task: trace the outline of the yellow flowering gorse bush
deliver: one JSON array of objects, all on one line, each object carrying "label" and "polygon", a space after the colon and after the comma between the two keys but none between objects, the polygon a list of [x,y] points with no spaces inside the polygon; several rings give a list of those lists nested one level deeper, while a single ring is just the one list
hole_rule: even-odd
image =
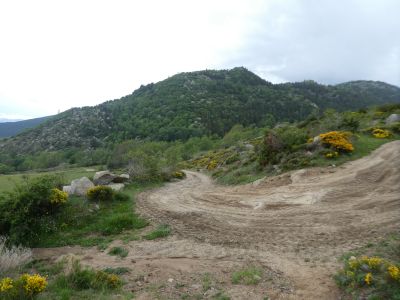
[{"label": "yellow flowering gorse bush", "polygon": [[13,288],[13,280],[11,278],[7,277],[5,278],[3,278],[0,282],[0,293],[4,292],[8,292],[7,291]]},{"label": "yellow flowering gorse bush", "polygon": [[397,266],[393,265],[390,265],[388,268],[388,272],[391,278],[394,280],[400,281],[400,270]]},{"label": "yellow flowering gorse bush", "polygon": [[67,202],[68,198],[68,193],[65,192],[60,190],[57,188],[53,188],[51,191],[50,198],[50,202],[53,204],[63,204]]},{"label": "yellow flowering gorse bush", "polygon": [[337,131],[332,131],[330,132],[324,133],[319,135],[320,138],[323,144],[333,148],[334,149],[338,151],[349,152],[351,152],[355,149],[350,141],[351,134],[347,132]]},{"label": "yellow flowering gorse bush", "polygon": [[325,154],[325,157],[328,158],[335,158],[339,156],[339,153],[336,151],[332,152],[329,152]]},{"label": "yellow flowering gorse bush", "polygon": [[34,299],[37,295],[45,290],[48,284],[47,278],[37,274],[29,275],[31,274],[23,274],[18,278],[14,280],[11,278],[7,277],[0,280],[0,299]]},{"label": "yellow flowering gorse bush", "polygon": [[364,280],[367,285],[371,285],[373,280],[372,273],[371,274],[370,272],[366,274]]},{"label": "yellow flowering gorse bush", "polygon": [[38,274],[31,275],[27,274],[25,274],[21,276],[21,278],[24,283],[24,288],[27,294],[31,295],[33,294],[37,294],[45,290],[46,287],[48,283],[46,278]]},{"label": "yellow flowering gorse bush", "polygon": [[[368,286],[369,291],[373,296],[378,290],[378,295],[382,296],[378,299],[389,299],[392,295],[400,292],[400,270],[398,266],[378,256],[362,256],[358,258],[351,256],[345,263],[345,267],[334,276],[339,285],[348,289],[364,288]],[[381,295],[390,295],[389,298],[385,297]],[[384,294],[388,292],[390,294]]]},{"label": "yellow flowering gorse bush", "polygon": [[391,134],[389,130],[382,129],[376,128],[377,129],[373,129],[372,134],[375,138],[386,138],[391,136]]}]

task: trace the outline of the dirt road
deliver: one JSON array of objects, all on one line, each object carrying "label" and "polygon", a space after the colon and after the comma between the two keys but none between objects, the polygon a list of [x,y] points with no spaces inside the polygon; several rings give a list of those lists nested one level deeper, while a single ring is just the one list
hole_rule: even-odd
[{"label": "dirt road", "polygon": [[[339,264],[337,258],[346,251],[381,238],[387,233],[398,231],[400,223],[400,140],[384,145],[367,157],[338,167],[316,168],[290,172],[279,176],[259,180],[251,184],[233,187],[215,185],[208,176],[198,172],[186,171],[187,178],[179,182],[171,183],[162,188],[142,193],[137,201],[137,211],[158,223],[170,223],[174,234],[170,238],[153,241],[133,241],[128,244],[129,256],[124,260],[119,260],[95,249],[71,248],[65,251],[78,255],[84,263],[97,267],[106,266],[132,266],[136,273],[144,274],[144,278],[132,280],[131,288],[137,292],[138,299],[179,299],[185,295],[199,293],[205,298],[212,298],[213,294],[204,288],[204,274],[212,274],[212,284],[221,289],[233,299],[263,299],[268,295],[269,299],[339,299],[339,293],[332,278]],[[255,286],[232,285],[230,278],[232,272],[248,265],[262,268],[265,272],[261,283]],[[48,249],[47,257],[53,255],[54,249]]]},{"label": "dirt road", "polygon": [[186,171],[187,179],[141,195],[138,204],[139,211],[159,222],[171,224],[179,237],[207,245],[220,246],[224,256],[234,259],[237,251],[245,249],[239,256],[252,261],[258,261],[282,272],[292,280],[296,297],[307,299],[334,299],[337,295],[330,275],[334,273],[338,256],[347,250],[367,243],[399,228],[400,220],[400,140],[384,145],[369,156],[346,164],[340,167],[305,169],[258,181],[244,186],[226,187],[216,185],[204,174]]}]

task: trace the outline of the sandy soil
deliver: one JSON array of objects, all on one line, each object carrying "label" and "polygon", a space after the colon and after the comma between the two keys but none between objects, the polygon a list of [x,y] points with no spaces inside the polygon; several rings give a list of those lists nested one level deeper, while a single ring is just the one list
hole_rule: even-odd
[{"label": "sandy soil", "polygon": [[[84,249],[80,247],[36,250],[39,257],[53,257],[72,252],[86,264],[96,267],[113,266],[127,266],[134,270],[127,277],[129,288],[137,292],[138,299],[179,299],[184,295],[193,296],[200,293],[205,298],[211,298],[221,289],[233,299],[263,299],[268,295],[270,299],[339,299],[340,295],[332,278],[339,264],[337,258],[346,251],[383,237],[387,233],[398,230],[400,223],[400,140],[384,145],[367,157],[338,167],[308,169],[290,172],[279,176],[261,179],[251,184],[233,187],[216,185],[208,176],[198,172],[186,171],[187,178],[179,182],[171,183],[162,188],[142,193],[137,200],[137,211],[158,223],[170,223],[174,233],[170,238],[153,241],[134,241],[124,246],[130,250],[127,259],[117,259],[95,249]],[[231,285],[230,278],[232,272],[248,265],[261,267],[265,273],[257,286]],[[211,287],[207,290],[204,284],[206,273],[212,274]],[[112,245],[122,244],[117,241]]]}]

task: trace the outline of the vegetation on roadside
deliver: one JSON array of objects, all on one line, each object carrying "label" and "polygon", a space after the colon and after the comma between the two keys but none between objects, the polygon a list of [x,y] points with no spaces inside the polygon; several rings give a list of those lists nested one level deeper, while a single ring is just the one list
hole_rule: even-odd
[{"label": "vegetation on roadside", "polygon": [[350,252],[343,256],[343,266],[334,277],[338,285],[349,298],[358,299],[400,299],[400,236],[396,234],[375,244],[371,243],[364,247],[352,252]]},{"label": "vegetation on roadside", "polygon": [[237,284],[254,285],[258,284],[261,281],[263,272],[262,273],[262,269],[254,267],[248,267],[241,270],[237,271],[234,272],[231,279],[233,284]]},{"label": "vegetation on roadside", "polygon": [[159,238],[167,237],[171,233],[171,229],[169,225],[165,224],[160,224],[162,225],[157,226],[157,228],[152,231],[144,236],[144,239],[151,240],[153,240]]},{"label": "vegetation on roadside", "polygon": [[[0,234],[9,236],[9,243],[14,244],[21,244],[30,246],[43,247],[74,245],[90,246],[107,244],[117,236],[123,237],[124,232],[146,227],[149,223],[134,213],[134,198],[137,192],[149,187],[158,185],[158,183],[151,183],[139,185],[132,185],[126,188],[124,192],[112,193],[111,198],[106,201],[98,202],[89,201],[84,198],[72,196],[64,202],[64,195],[60,190],[54,191],[55,187],[60,188],[62,178],[55,176],[45,176],[31,179],[18,186],[14,191],[3,195],[0,201]],[[54,197],[58,199],[56,203]]]},{"label": "vegetation on roadside", "polygon": [[[391,113],[400,113],[400,105],[386,105],[367,110],[339,113],[333,110],[328,110],[321,116],[314,115],[302,122],[289,124],[280,124],[273,128],[265,128],[263,134],[256,128],[248,129],[238,126],[234,127],[228,134],[237,137],[235,143],[225,147],[220,147],[199,155],[187,162],[183,167],[202,169],[209,171],[213,177],[221,183],[230,184],[247,183],[267,175],[275,175],[290,170],[308,167],[333,165],[337,166],[347,161],[357,159],[366,155],[385,143],[400,138],[399,123],[386,124],[385,120]],[[249,129],[253,134],[249,133]]]}]

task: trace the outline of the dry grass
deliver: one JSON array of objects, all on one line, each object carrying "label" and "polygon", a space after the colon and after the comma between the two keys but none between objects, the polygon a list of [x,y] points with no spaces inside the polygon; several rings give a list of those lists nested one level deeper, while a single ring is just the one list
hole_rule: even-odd
[{"label": "dry grass", "polygon": [[25,264],[30,261],[31,257],[32,257],[32,253],[30,249],[19,246],[15,246],[7,247],[6,242],[7,242],[7,238],[3,236],[0,236],[0,275],[4,275],[17,269]]}]

